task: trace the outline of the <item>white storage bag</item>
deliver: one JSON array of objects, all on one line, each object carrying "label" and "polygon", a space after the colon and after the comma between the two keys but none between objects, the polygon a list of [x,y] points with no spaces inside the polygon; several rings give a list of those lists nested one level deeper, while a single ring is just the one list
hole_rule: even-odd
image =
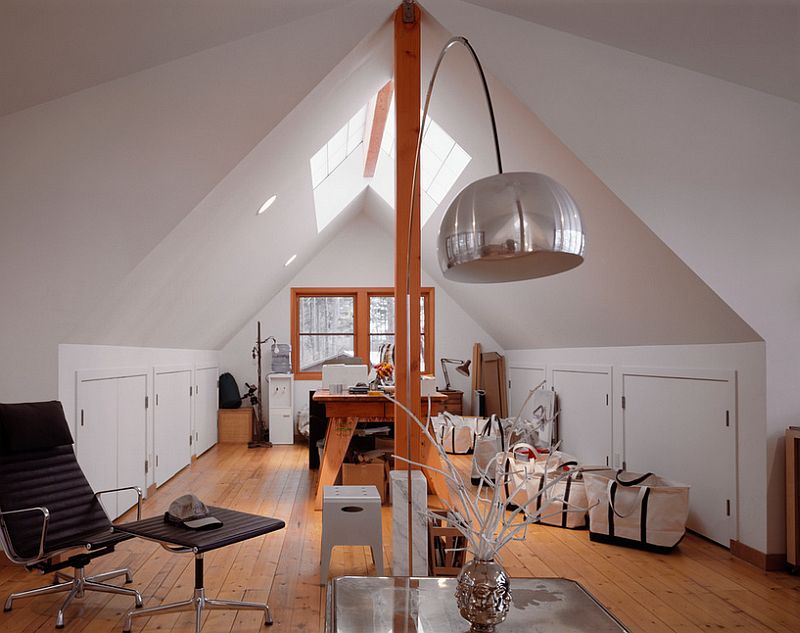
[{"label": "white storage bag", "polygon": [[480,433],[476,436],[475,440],[471,476],[472,485],[479,485],[482,474],[490,481],[494,481],[495,467],[493,461],[497,454],[506,450],[507,442],[506,431],[510,421],[501,421],[494,413],[486,423]]},{"label": "white storage bag", "polygon": [[668,552],[684,537],[689,510],[689,485],[668,480],[651,473],[642,474],[618,471],[610,477],[596,473],[585,473],[587,496],[589,501],[590,539],[594,541],[614,543],[653,551]]},{"label": "white storage bag", "polygon": [[475,430],[473,425],[469,424],[460,416],[454,415],[448,412],[444,412],[434,419],[434,426],[436,430],[436,439],[448,454],[467,454],[472,452],[474,448],[475,438]]},{"label": "white storage bag", "polygon": [[[509,489],[505,492],[513,496],[508,499],[508,507],[525,506],[528,514],[539,513],[539,522],[543,524],[574,529],[586,528],[588,503],[584,479],[576,459],[570,455],[556,451],[551,455],[539,454],[532,460],[526,460],[524,456],[515,450],[509,457]],[[532,448],[526,445],[518,445],[514,448]],[[565,477],[558,479],[565,471],[570,473]],[[512,492],[522,486],[516,494]]]}]

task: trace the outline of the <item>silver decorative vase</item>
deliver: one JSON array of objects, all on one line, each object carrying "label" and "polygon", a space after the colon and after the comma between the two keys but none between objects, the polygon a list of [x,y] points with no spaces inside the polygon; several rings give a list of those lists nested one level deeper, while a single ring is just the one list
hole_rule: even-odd
[{"label": "silver decorative vase", "polygon": [[505,620],[511,603],[510,580],[504,568],[494,560],[472,559],[464,565],[457,578],[456,600],[462,617],[471,623],[471,633],[492,633],[497,625]]}]

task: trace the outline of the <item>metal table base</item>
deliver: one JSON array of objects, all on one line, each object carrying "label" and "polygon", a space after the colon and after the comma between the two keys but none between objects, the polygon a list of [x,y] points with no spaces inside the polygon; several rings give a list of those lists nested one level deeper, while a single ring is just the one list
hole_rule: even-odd
[{"label": "metal table base", "polygon": [[123,629],[124,633],[130,633],[132,625],[132,618],[160,614],[191,611],[195,612],[195,632],[200,633],[203,609],[214,610],[260,610],[264,612],[264,623],[271,626],[273,622],[269,606],[264,603],[247,602],[206,598],[205,594],[203,574],[203,554],[198,552],[195,556],[195,586],[192,598],[177,602],[158,606],[138,609],[129,611],[126,616]]}]

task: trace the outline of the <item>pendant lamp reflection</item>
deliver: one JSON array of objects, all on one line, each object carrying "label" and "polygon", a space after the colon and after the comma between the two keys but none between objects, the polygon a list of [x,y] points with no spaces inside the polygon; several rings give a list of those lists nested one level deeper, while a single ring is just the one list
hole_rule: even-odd
[{"label": "pendant lamp reflection", "polygon": [[492,126],[498,174],[473,182],[457,195],[443,216],[438,236],[438,259],[444,277],[453,281],[477,283],[506,282],[537,278],[564,272],[577,266],[584,260],[585,238],[579,207],[564,187],[547,175],[528,172],[503,172],[493,107],[484,72],[473,48],[465,38],[458,36],[450,39],[439,55],[429,87],[424,110],[426,115],[435,78],[444,55],[455,43],[463,44],[469,51],[481,77]]}]

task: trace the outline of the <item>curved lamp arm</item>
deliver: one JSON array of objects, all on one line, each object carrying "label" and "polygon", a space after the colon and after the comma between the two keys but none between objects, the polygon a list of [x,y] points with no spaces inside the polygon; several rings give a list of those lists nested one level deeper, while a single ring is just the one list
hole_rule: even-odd
[{"label": "curved lamp arm", "polygon": [[[408,228],[408,243],[410,243],[415,209],[415,194],[421,154],[421,149],[430,102],[436,78],[442,62],[448,51],[457,44],[462,44],[470,53],[479,74],[484,91],[491,123],[498,173],[503,174],[502,161],[493,106],[485,74],[481,64],[473,47],[464,36],[454,36],[445,44],[438,57],[427,90],[417,143],[411,190],[410,210]],[[410,271],[410,249],[407,260],[407,283],[409,283]]]}]

